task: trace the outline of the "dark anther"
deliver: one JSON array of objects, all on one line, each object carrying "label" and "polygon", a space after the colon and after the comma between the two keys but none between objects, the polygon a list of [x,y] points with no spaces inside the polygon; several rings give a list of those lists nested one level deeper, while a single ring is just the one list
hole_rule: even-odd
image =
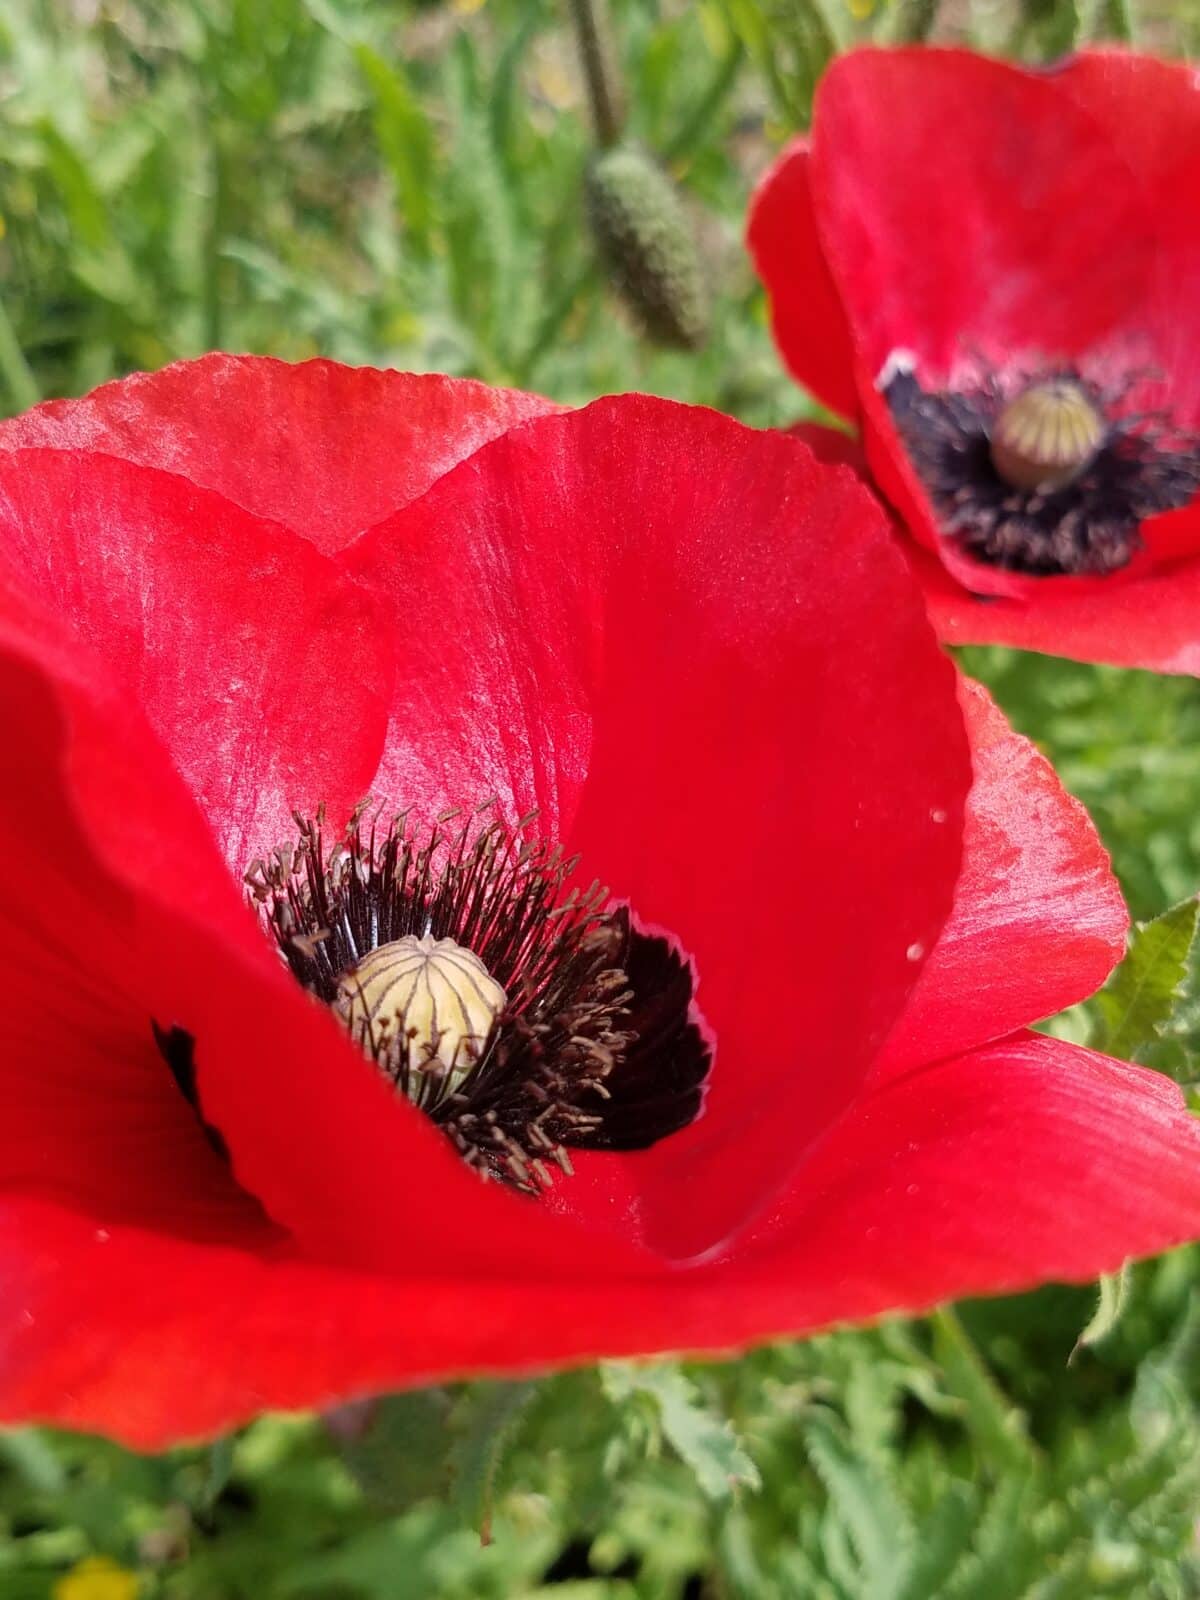
[{"label": "dark anther", "polygon": [[1124,392],[1105,391],[1068,369],[1052,369],[1014,386],[991,375],[969,390],[925,391],[910,371],[895,371],[882,389],[903,444],[933,503],[942,531],[978,561],[1030,575],[1108,574],[1126,565],[1141,546],[1140,524],[1150,516],[1186,505],[1200,488],[1200,442],[1177,431],[1162,417],[1114,415]]}]

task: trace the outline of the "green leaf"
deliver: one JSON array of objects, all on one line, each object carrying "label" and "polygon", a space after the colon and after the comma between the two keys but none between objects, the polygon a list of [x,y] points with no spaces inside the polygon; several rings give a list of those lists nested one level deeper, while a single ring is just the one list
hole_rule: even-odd
[{"label": "green leaf", "polygon": [[447,1429],[452,1400],[444,1388],[425,1388],[383,1397],[368,1407],[364,1425],[336,1429],[343,1460],[372,1504],[391,1510],[405,1509],[419,1499],[443,1493],[450,1474],[449,1457],[451,1439]]},{"label": "green leaf", "polygon": [[1177,1435],[1196,1419],[1189,1405],[1189,1385],[1200,1366],[1200,1290],[1193,1287],[1184,1314],[1169,1343],[1143,1361],[1139,1368],[1131,1401],[1130,1414],[1135,1433],[1147,1446],[1154,1447]]},{"label": "green leaf", "polygon": [[16,1474],[22,1483],[35,1493],[50,1497],[61,1496],[67,1487],[67,1476],[61,1463],[45,1437],[34,1428],[9,1428],[0,1433],[0,1469]]},{"label": "green leaf", "polygon": [[198,1508],[205,1513],[209,1513],[229,1483],[233,1472],[235,1452],[234,1435],[228,1434],[215,1439],[207,1451],[207,1469],[198,1501]]},{"label": "green leaf", "polygon": [[415,251],[423,257],[429,252],[434,215],[433,183],[435,146],[431,126],[400,64],[392,64],[366,43],[354,47],[354,54],[373,96],[376,134],[395,183],[399,207],[405,223],[407,236]]},{"label": "green leaf", "polygon": [[492,1508],[498,1471],[521,1418],[539,1386],[536,1380],[523,1382],[474,1384],[466,1391],[453,1417],[455,1436],[449,1455],[455,1507],[469,1524],[478,1528],[484,1544],[490,1541]]},{"label": "green leaf", "polygon": [[978,1513],[977,1499],[965,1484],[949,1481],[942,1489],[935,1505],[919,1527],[915,1549],[905,1569],[895,1600],[925,1600],[943,1593],[945,1585],[967,1552]]},{"label": "green leaf", "polygon": [[1136,37],[1136,17],[1132,0],[1105,0],[1102,9],[1104,24],[1104,30],[1109,36],[1130,44],[1134,44]]},{"label": "green leaf", "polygon": [[434,1591],[434,1567],[439,1549],[453,1532],[453,1523],[442,1508],[427,1505],[403,1520],[393,1520],[367,1527],[337,1542],[329,1551],[307,1554],[290,1569],[274,1575],[271,1592],[285,1597],[304,1596],[308,1600],[342,1600],[342,1596],[378,1600],[426,1600]]},{"label": "green leaf", "polygon": [[1127,955],[1093,1003],[1099,1022],[1092,1042],[1096,1048],[1123,1059],[1136,1060],[1161,1037],[1179,1002],[1195,935],[1200,901],[1192,897],[1133,930]]},{"label": "green leaf", "polygon": [[844,1525],[860,1567],[855,1582],[855,1590],[881,1600],[892,1600],[901,1590],[914,1540],[912,1521],[892,1484],[878,1464],[861,1454],[830,1413],[816,1411],[803,1429],[810,1458],[828,1493],[831,1511]]},{"label": "green leaf", "polygon": [[1080,1333],[1068,1359],[1068,1364],[1074,1361],[1080,1350],[1098,1345],[1114,1330],[1127,1305],[1131,1279],[1131,1265],[1127,1262],[1117,1273],[1103,1275],[1098,1282],[1098,1302],[1093,1315]]},{"label": "green leaf", "polygon": [[663,1433],[677,1454],[691,1468],[703,1493],[712,1500],[727,1499],[737,1487],[760,1488],[759,1470],[739,1442],[729,1422],[715,1415],[706,1405],[697,1388],[676,1366],[665,1362],[647,1366],[606,1362],[601,1368],[603,1386],[610,1399],[619,1403],[640,1395],[650,1400],[656,1409]]}]

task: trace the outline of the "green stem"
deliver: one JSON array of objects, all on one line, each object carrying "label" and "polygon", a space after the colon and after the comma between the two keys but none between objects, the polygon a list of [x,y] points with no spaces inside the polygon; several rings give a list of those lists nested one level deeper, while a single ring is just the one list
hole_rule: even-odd
[{"label": "green stem", "polygon": [[618,75],[611,55],[600,9],[603,0],[569,0],[596,138],[599,145],[606,148],[616,143],[620,135],[623,118]]}]

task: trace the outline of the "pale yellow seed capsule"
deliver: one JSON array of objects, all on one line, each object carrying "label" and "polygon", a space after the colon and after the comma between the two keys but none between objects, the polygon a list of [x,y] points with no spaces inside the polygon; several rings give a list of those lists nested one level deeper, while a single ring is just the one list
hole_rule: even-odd
[{"label": "pale yellow seed capsule", "polygon": [[483,1050],[494,1022],[506,1003],[506,994],[474,952],[448,938],[406,936],[378,947],[341,978],[333,1009],[354,1037],[393,1078],[409,1067],[408,1096],[427,1108],[452,1092],[465,1080]]},{"label": "pale yellow seed capsule", "polygon": [[1002,407],[990,435],[990,457],[998,475],[1018,490],[1050,492],[1067,486],[1091,464],[1105,441],[1106,426],[1104,417],[1078,382],[1066,377],[1041,380],[1030,385]]}]

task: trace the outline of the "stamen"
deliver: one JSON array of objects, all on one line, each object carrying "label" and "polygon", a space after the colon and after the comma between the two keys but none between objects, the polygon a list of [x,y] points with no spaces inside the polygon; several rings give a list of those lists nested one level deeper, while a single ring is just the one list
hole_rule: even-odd
[{"label": "stamen", "polygon": [[565,1146],[637,1150],[684,1126],[699,1113],[711,1054],[692,1009],[692,972],[665,939],[642,936],[598,881],[583,889],[574,881],[579,859],[527,834],[532,814],[510,830],[488,815],[492,802],[469,813],[445,812],[424,839],[414,835],[403,811],[384,826],[380,814],[357,809],[342,840],[327,849],[324,812],[297,817],[298,840],[253,863],[245,877],[252,898],[296,979],[335,1012],[380,1072],[439,1126],[471,1166],[532,1195],[572,1169]]}]

